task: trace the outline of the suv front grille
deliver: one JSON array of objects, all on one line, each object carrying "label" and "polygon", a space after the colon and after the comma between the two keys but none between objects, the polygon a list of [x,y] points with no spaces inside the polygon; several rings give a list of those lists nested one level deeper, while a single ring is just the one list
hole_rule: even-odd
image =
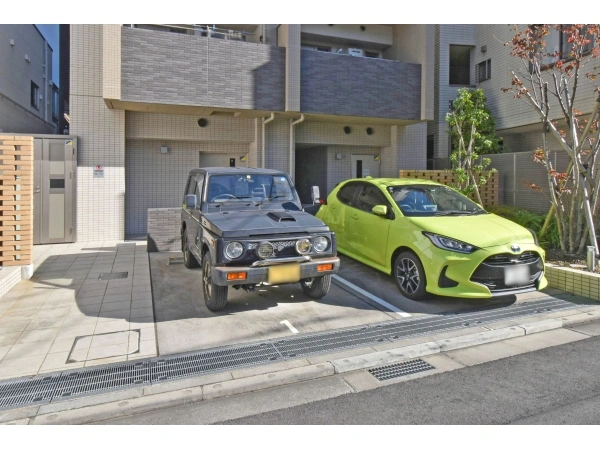
[{"label": "suv front grille", "polygon": [[487,258],[483,263],[488,265],[495,266],[502,266],[514,264],[528,264],[536,262],[539,256],[536,252],[528,251],[521,254],[522,255],[502,254],[494,255]]}]

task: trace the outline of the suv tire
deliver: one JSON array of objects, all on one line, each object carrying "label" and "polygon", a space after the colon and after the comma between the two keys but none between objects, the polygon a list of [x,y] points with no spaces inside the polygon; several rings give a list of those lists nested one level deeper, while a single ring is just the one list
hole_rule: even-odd
[{"label": "suv tire", "polygon": [[300,282],[302,289],[306,295],[314,299],[319,299],[326,295],[330,289],[331,283],[331,275],[326,275],[324,276],[301,280]]},{"label": "suv tire", "polygon": [[423,300],[426,294],[426,282],[425,271],[419,258],[412,252],[406,251],[399,254],[395,260],[392,274],[402,295],[412,300]]},{"label": "suv tire", "polygon": [[227,302],[228,286],[218,286],[212,282],[212,270],[213,266],[211,260],[210,253],[206,252],[203,258],[202,269],[203,291],[205,303],[206,306],[209,310],[214,312],[222,310],[225,306]]},{"label": "suv tire", "polygon": [[187,229],[183,232],[182,241],[182,247],[184,263],[185,267],[189,269],[195,268],[199,267],[198,261],[196,259],[189,249],[189,244],[187,234]]}]

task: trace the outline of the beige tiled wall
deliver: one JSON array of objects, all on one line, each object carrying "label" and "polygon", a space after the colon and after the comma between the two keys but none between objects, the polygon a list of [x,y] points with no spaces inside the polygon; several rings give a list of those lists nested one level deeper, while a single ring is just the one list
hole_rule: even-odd
[{"label": "beige tiled wall", "polygon": [[103,96],[107,99],[121,99],[121,34],[122,26],[118,24],[110,24],[112,25],[103,24]]},{"label": "beige tiled wall", "polygon": [[596,300],[600,300],[600,274],[585,272],[569,268],[546,265],[546,276],[549,286],[555,288],[559,289]]},{"label": "beige tiled wall", "polygon": [[[71,55],[70,132],[78,137],[77,233],[79,241],[98,241],[124,238],[125,208],[125,111],[108,109],[103,99],[103,25],[71,25]],[[94,178],[93,174],[95,165],[102,165],[104,169],[104,178]]]},{"label": "beige tiled wall", "polygon": [[286,52],[285,69],[286,67],[285,96],[286,102],[285,111],[300,111],[300,63],[301,49],[300,45],[301,39],[301,26],[292,24],[283,24],[279,26],[278,45],[286,48]]}]

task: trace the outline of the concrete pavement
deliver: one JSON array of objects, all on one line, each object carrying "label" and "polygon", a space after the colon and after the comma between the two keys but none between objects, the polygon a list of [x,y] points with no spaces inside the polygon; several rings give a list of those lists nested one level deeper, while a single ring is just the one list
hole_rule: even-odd
[{"label": "concrete pavement", "polygon": [[[149,264],[145,241],[106,241],[34,246],[34,276],[29,280],[23,280],[0,300],[0,380],[4,379],[156,356],[156,344]],[[127,272],[126,278],[106,280],[103,274]]]}]

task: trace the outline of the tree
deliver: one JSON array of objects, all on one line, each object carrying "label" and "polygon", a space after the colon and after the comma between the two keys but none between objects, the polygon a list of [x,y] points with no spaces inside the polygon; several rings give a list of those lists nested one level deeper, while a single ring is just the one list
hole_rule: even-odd
[{"label": "tree", "polygon": [[500,148],[495,132],[495,123],[490,111],[486,105],[486,98],[482,89],[468,89],[464,88],[458,90],[457,98],[452,102],[451,111],[447,113],[446,120],[450,126],[450,133],[454,150],[451,155],[452,169],[456,176],[457,185],[451,186],[465,195],[471,195],[474,191],[478,203],[482,204],[479,187],[487,183],[490,175],[496,169],[487,169],[491,162],[490,158],[483,158],[477,163],[480,154],[497,153]]},{"label": "tree", "polygon": [[[540,129],[542,146],[534,151],[534,160],[544,165],[547,171],[549,197],[552,205],[547,224],[551,214],[556,214],[561,250],[570,253],[583,253],[588,240],[598,254],[595,226],[599,213],[600,184],[597,180],[599,143],[598,136],[599,127],[600,93],[596,81],[600,73],[597,64],[600,53],[600,25],[532,25],[520,30],[514,25],[515,34],[511,42],[504,44],[511,47],[510,55],[522,61],[521,70],[512,71],[511,88],[504,88],[503,92],[512,92],[515,98],[523,101],[538,114],[541,124]],[[570,162],[566,171],[561,174],[553,167],[549,152],[548,137],[556,140],[569,157]],[[576,107],[582,102],[578,95],[583,81],[590,82],[596,99],[590,111],[584,113]],[[549,51],[547,41],[551,34],[559,44],[558,50]]]}]

